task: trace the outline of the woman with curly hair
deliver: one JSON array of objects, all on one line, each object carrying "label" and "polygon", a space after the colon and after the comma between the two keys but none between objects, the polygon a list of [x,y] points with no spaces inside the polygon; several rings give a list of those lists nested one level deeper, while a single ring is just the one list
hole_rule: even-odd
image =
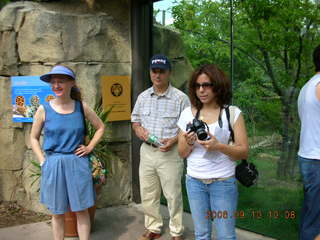
[{"label": "woman with curly hair", "polygon": [[[228,106],[231,99],[231,83],[222,70],[213,64],[207,64],[194,71],[189,84],[189,95],[192,106],[185,109],[182,113],[178,122],[180,130],[178,148],[180,156],[187,159],[187,167],[186,184],[189,203],[195,228],[195,240],[210,240],[212,231],[212,220],[215,226],[218,240],[236,239],[235,228],[235,213],[237,209],[238,190],[235,175],[236,160],[245,159],[248,155],[248,143],[244,119],[239,108],[234,106]],[[234,144],[230,144],[230,134],[226,110],[227,106],[234,116]],[[195,122],[194,119],[201,120]]]}]

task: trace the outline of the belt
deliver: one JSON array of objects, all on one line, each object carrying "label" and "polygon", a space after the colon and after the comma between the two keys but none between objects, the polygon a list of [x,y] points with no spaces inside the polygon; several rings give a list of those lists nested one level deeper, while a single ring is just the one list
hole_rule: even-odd
[{"label": "belt", "polygon": [[147,141],[143,142],[146,143],[146,144],[155,148],[158,148],[158,146],[152,143],[146,142]]},{"label": "belt", "polygon": [[210,184],[217,181],[223,181],[231,178],[235,176],[233,175],[228,177],[222,178],[217,178],[201,179],[192,177],[195,179],[200,181],[205,184]]},{"label": "belt", "polygon": [[155,148],[158,148],[158,146],[152,143],[146,142],[147,141],[143,142],[146,143],[146,144]]}]

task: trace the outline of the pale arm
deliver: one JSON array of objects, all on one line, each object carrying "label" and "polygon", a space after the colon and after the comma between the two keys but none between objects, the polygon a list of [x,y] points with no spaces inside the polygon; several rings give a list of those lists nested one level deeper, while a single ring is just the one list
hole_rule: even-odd
[{"label": "pale arm", "polygon": [[149,133],[148,132],[145,128],[143,128],[139,122],[133,122],[132,124],[132,128],[134,131],[137,137],[143,141],[147,141]]},{"label": "pale arm", "polygon": [[189,155],[192,151],[193,145],[195,143],[191,144],[188,144],[186,137],[186,134],[189,134],[187,133],[185,133],[180,130],[178,136],[178,151],[181,158],[185,158],[189,156]]},{"label": "pale arm", "polygon": [[316,87],[316,96],[319,101],[320,101],[320,82]]},{"label": "pale arm", "polygon": [[38,108],[38,109],[34,116],[33,121],[33,123],[30,136],[31,145],[32,149],[41,165],[42,165],[45,159],[44,155],[41,149],[40,142],[40,137],[44,122],[45,116],[45,111],[42,105]]},{"label": "pale arm", "polygon": [[93,151],[94,147],[98,144],[104,134],[105,128],[105,126],[101,119],[98,117],[94,110],[91,109],[86,103],[82,102],[83,103],[83,107],[86,119],[89,121],[96,130],[95,134],[87,145],[88,146],[82,145],[81,145],[76,149],[75,154],[81,157],[82,156],[86,155]]},{"label": "pale arm", "polygon": [[248,154],[249,148],[248,141],[245,124],[244,118],[242,114],[240,114],[237,120],[234,125],[234,135],[235,141],[233,145],[221,144],[220,145],[219,151],[227,155],[234,160],[248,159]]}]

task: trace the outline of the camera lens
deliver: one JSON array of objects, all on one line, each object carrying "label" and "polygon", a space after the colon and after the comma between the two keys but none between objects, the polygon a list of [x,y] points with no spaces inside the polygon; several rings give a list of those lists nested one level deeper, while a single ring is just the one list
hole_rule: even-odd
[{"label": "camera lens", "polygon": [[208,135],[206,131],[202,128],[200,129],[198,129],[196,133],[199,140],[203,141],[207,139],[208,137]]}]

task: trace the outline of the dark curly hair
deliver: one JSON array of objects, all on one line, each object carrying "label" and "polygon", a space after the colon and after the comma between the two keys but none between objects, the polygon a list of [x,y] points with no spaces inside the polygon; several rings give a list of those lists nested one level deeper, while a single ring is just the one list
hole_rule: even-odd
[{"label": "dark curly hair", "polygon": [[315,67],[315,71],[318,72],[320,71],[320,45],[319,45],[314,49],[313,54],[313,59]]},{"label": "dark curly hair", "polygon": [[231,83],[229,79],[226,75],[217,65],[213,64],[207,64],[200,67],[194,71],[191,77],[189,84],[189,95],[191,103],[196,109],[200,110],[203,104],[199,99],[196,94],[196,82],[198,78],[201,74],[206,74],[210,80],[213,85],[212,89],[215,94],[215,100],[220,107],[222,107],[229,104],[231,100],[232,96],[231,87]]}]

